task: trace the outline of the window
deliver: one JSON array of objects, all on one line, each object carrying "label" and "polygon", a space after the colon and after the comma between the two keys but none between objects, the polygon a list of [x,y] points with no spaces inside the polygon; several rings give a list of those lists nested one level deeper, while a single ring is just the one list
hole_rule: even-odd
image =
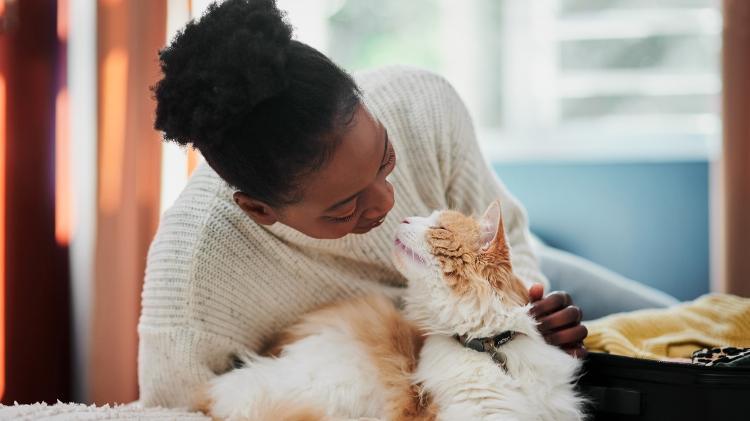
[{"label": "window", "polygon": [[721,15],[717,0],[411,0],[407,2],[399,0],[279,0],[279,7],[288,11],[298,39],[317,47],[349,71],[389,64],[408,64],[430,69],[447,77],[465,100],[476,122],[480,139],[492,158],[585,156],[596,155],[635,156],[706,157],[718,142],[720,123],[718,115],[720,89],[719,62]]}]

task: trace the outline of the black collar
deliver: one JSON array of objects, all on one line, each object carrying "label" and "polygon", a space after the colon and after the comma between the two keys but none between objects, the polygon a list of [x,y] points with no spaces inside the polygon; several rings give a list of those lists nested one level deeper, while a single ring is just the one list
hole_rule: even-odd
[{"label": "black collar", "polygon": [[506,370],[506,359],[504,353],[501,352],[500,347],[514,339],[518,332],[514,331],[505,331],[497,335],[491,337],[475,338],[467,341],[467,335],[456,336],[459,342],[464,346],[479,352],[485,352],[489,354],[496,363]]}]

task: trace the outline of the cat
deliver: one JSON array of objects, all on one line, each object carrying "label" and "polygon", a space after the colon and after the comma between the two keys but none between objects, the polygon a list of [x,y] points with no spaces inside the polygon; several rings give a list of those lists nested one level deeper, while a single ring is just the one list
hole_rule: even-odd
[{"label": "cat", "polygon": [[545,342],[529,312],[528,290],[512,271],[509,246],[505,236],[499,202],[493,202],[477,220],[452,210],[436,211],[427,217],[409,217],[399,225],[394,241],[393,260],[396,267],[409,281],[403,296],[403,310],[399,310],[389,299],[375,295],[346,300],[309,313],[270,344],[265,355],[249,353],[240,357],[241,366],[211,380],[202,391],[196,407],[215,419],[244,420],[332,421],[353,419],[410,420],[583,420],[582,399],[574,390],[581,362]]}]

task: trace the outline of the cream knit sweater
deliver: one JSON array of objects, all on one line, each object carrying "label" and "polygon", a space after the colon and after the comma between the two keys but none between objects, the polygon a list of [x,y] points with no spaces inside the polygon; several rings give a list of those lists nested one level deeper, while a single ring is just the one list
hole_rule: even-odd
[{"label": "cream knit sweater", "polygon": [[165,212],[148,255],[139,327],[139,366],[140,402],[146,405],[186,406],[197,386],[229,367],[231,354],[246,348],[256,350],[274,333],[294,322],[299,315],[330,301],[375,292],[397,297],[406,282],[391,264],[392,236],[398,223],[408,216],[429,214],[433,209],[452,208],[468,213],[480,214],[492,200],[500,198],[515,270],[524,281],[548,283],[539,270],[529,243],[527,220],[524,211],[494,175],[480,153],[468,112],[452,87],[443,78],[424,71],[400,67],[392,67],[357,75],[367,108],[386,126],[397,155],[397,164],[389,179],[395,190],[395,206],[381,226],[364,235],[349,235],[337,240],[315,240],[282,225],[262,226],[255,223],[232,201],[233,190],[205,163],[198,168],[173,206]]}]

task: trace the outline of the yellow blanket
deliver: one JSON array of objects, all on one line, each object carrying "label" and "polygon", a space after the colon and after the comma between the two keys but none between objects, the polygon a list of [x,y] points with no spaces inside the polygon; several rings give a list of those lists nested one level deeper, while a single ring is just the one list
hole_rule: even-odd
[{"label": "yellow blanket", "polygon": [[750,347],[750,299],[724,294],[709,294],[692,301],[667,309],[651,309],[611,315],[585,324],[590,333],[584,342],[589,351],[608,353],[639,358],[652,359],[690,358],[693,352],[702,348],[723,346]]}]

